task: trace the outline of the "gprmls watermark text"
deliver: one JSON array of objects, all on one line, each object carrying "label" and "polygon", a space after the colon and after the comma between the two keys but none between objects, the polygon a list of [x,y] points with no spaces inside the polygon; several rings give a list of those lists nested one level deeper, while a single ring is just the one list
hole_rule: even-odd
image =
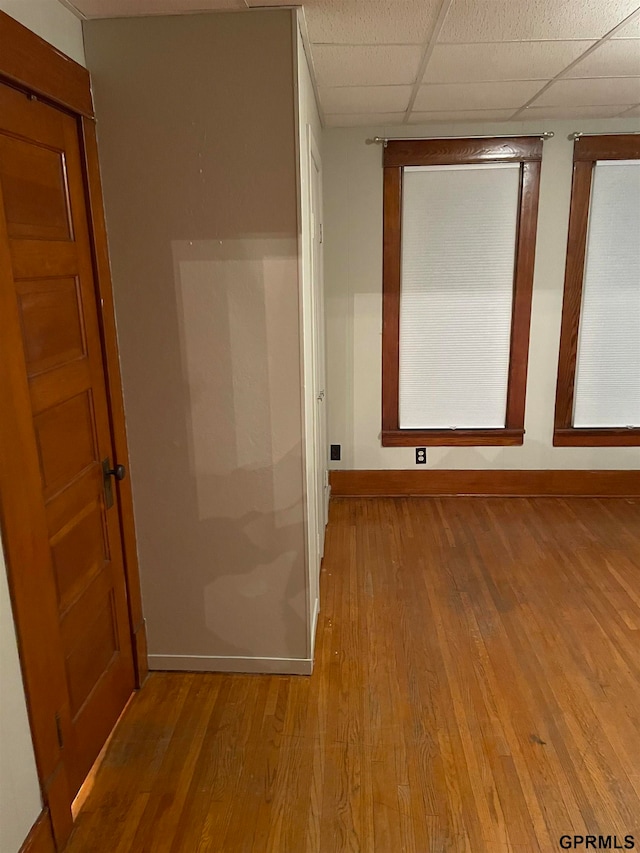
[{"label": "gprmls watermark text", "polygon": [[635,839],[633,835],[618,836],[614,835],[564,835],[560,837],[559,844],[560,848],[570,850],[631,850],[636,849]]}]

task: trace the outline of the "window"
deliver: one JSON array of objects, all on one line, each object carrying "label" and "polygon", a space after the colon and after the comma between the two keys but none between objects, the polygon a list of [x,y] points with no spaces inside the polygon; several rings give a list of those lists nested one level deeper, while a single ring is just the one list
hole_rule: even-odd
[{"label": "window", "polygon": [[526,376],[542,140],[538,137],[406,140],[388,141],[384,153],[383,392],[382,445],[387,446],[445,445],[517,445],[523,443]]},{"label": "window", "polygon": [[640,135],[629,135],[580,136],[574,142],[574,162],[556,399],[554,445],[640,445]]}]

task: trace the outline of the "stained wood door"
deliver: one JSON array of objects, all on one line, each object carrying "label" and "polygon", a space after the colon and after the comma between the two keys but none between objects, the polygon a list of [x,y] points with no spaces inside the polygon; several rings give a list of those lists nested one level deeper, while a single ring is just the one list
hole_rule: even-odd
[{"label": "stained wood door", "polygon": [[40,672],[25,672],[29,702],[47,702],[52,710],[50,721],[37,714],[40,779],[65,778],[62,790],[57,782],[56,795],[70,801],[80,786],[135,686],[116,489],[112,507],[107,506],[102,460],[113,458],[108,406],[77,123],[73,116],[0,84],[0,357],[0,394],[3,401],[1,463],[3,537],[12,581],[31,592],[33,605],[21,620],[21,631],[35,632],[43,650]]}]

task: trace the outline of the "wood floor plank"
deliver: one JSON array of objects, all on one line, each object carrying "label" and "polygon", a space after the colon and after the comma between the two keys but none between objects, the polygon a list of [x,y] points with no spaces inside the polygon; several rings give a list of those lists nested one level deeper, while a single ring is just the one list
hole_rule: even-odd
[{"label": "wood floor plank", "polygon": [[311,677],[154,672],[123,715],[76,822],[68,853],[444,853],[543,853],[558,848],[561,834],[640,835],[640,505],[638,499],[462,498],[345,498],[332,500],[322,575],[315,667]]}]

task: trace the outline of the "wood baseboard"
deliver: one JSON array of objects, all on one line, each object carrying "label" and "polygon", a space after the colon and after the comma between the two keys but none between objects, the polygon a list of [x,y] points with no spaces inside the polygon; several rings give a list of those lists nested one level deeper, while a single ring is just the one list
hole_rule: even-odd
[{"label": "wood baseboard", "polygon": [[56,846],[54,840],[52,827],[49,810],[45,808],[41,813],[33,826],[18,853],[56,853]]},{"label": "wood baseboard", "polygon": [[148,656],[149,670],[154,671],[219,672],[230,673],[273,674],[298,675],[311,675],[313,668],[313,660],[309,658],[305,659],[251,657],[176,655],[157,655],[151,654]]},{"label": "wood baseboard", "polygon": [[332,496],[454,496],[458,495],[481,496],[556,496],[640,497],[640,470],[402,470],[334,470],[329,472]]}]

